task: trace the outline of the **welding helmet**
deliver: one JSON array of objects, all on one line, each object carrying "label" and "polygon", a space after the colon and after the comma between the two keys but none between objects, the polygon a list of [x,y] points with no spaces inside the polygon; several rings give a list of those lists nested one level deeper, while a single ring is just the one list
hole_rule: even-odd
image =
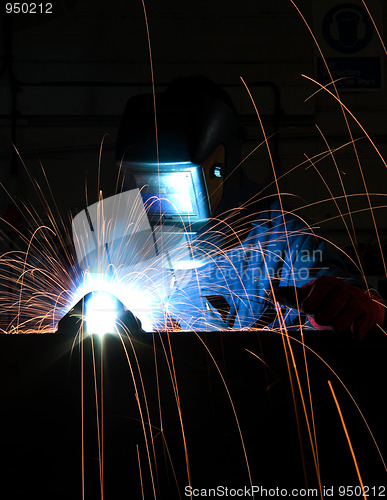
[{"label": "welding helmet", "polygon": [[129,99],[123,114],[117,138],[116,160],[120,170],[123,190],[139,188],[152,227],[160,225],[189,228],[193,232],[210,218],[236,203],[234,199],[238,189],[236,178],[231,174],[241,159],[241,148],[238,136],[238,120],[236,112],[228,95],[212,82],[203,77],[177,79],[163,92],[135,96]]}]

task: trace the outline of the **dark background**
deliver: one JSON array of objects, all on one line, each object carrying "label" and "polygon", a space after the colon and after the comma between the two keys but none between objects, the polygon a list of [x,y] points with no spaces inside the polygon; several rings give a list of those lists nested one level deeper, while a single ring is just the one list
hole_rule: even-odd
[{"label": "dark background", "polygon": [[[360,139],[364,134],[347,112],[347,119],[357,147],[357,154],[364,172],[364,184],[346,123],[338,102],[326,92],[316,92],[320,87],[304,77],[316,78],[316,67],[319,53],[301,13],[327,56],[352,57],[359,66],[365,65],[359,58],[375,57],[381,67],[381,88],[341,90],[341,100],[361,123],[384,157],[386,141],[386,93],[384,87],[384,53],[375,31],[367,48],[349,54],[332,51],[322,33],[323,20],[331,6],[340,5],[339,1],[318,2],[298,1],[299,13],[289,0],[225,2],[182,2],[168,0],[146,4],[156,89],[161,89],[179,76],[200,74],[211,78],[230,92],[248,133],[244,146],[246,156],[263,141],[263,134],[253,106],[240,78],[244,79],[251,91],[269,137],[274,133],[269,143],[280,180],[280,188],[289,203],[308,207],[304,212],[315,221],[322,222],[342,249],[350,244],[339,208],[345,215],[349,211],[343,196],[347,193],[358,240],[365,244],[375,244],[375,232],[365,192],[373,194],[371,201],[375,207],[385,206],[386,168],[370,142]],[[80,211],[86,203],[85,184],[89,203],[97,201],[99,150],[103,141],[99,186],[105,197],[115,193],[117,171],[115,165],[114,146],[119,120],[127,100],[131,95],[151,90],[151,66],[145,19],[141,1],[57,0],[53,3],[52,14],[7,16],[2,8],[0,130],[0,179],[11,194],[20,196],[35,206],[42,205],[20,160],[10,159],[12,138],[17,147],[28,171],[41,185],[45,196],[53,205],[52,196],[64,213]],[[246,161],[244,168],[254,180],[267,185],[274,180],[266,146],[262,145]],[[380,31],[386,14],[382,1],[374,0],[367,3]],[[381,235],[385,226],[385,209],[377,208],[374,212]],[[51,197],[41,172],[41,161],[53,192]],[[322,154],[328,150],[321,133],[335,152],[333,157]],[[9,201],[3,193],[0,203],[4,208]],[[349,216],[344,215],[344,221],[351,227]],[[362,37],[363,25],[359,25],[358,36]],[[338,207],[330,200],[337,198]]]}]

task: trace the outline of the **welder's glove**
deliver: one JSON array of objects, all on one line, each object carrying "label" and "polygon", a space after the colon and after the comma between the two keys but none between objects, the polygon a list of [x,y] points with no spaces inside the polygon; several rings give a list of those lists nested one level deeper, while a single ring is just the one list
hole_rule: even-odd
[{"label": "welder's glove", "polygon": [[323,276],[297,289],[298,303],[301,310],[307,314],[313,325],[331,327],[338,333],[348,333],[362,341],[369,332],[383,325],[385,317],[385,308],[380,298],[370,292],[359,288],[334,277]]}]

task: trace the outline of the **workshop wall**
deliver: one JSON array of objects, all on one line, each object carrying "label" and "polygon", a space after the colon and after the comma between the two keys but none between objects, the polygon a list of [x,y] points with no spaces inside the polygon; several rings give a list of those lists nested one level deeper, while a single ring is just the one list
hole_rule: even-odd
[{"label": "workshop wall", "polygon": [[[243,151],[248,155],[263,139],[263,133],[249,96],[240,78],[244,79],[252,94],[262,118],[282,191],[290,201],[309,206],[304,213],[327,227],[340,246],[348,244],[345,226],[336,206],[345,213],[349,211],[342,193],[350,195],[349,201],[358,238],[365,242],[373,241],[375,234],[366,192],[383,194],[370,199],[377,206],[385,205],[386,168],[379,155],[386,157],[386,91],[384,85],[383,47],[375,33],[365,49],[345,54],[336,51],[335,57],[371,57],[381,70],[381,81],[339,90],[343,103],[357,118],[375,143],[360,138],[366,134],[355,122],[349,112],[345,112],[353,137],[360,140],[356,143],[358,160],[350,142],[351,137],[339,102],[326,91],[317,92],[320,86],[304,76],[316,79],[318,52],[306,22],[328,55],[333,56],[322,26],[328,10],[343,3],[338,0],[330,0],[322,7],[321,2],[305,0],[295,2],[300,12],[290,0],[221,2],[164,0],[160,2],[146,2],[156,88],[162,88],[177,76],[201,74],[212,78],[230,92],[248,132]],[[3,7],[1,51],[3,65],[0,75],[0,179],[10,194],[33,204],[43,221],[47,217],[31,178],[39,184],[51,207],[56,203],[61,211],[75,213],[84,208],[87,193],[88,204],[97,201],[98,186],[107,197],[116,191],[116,174],[114,146],[119,120],[127,100],[131,95],[151,89],[151,72],[146,25],[141,1],[66,0],[52,3],[52,14],[6,14]],[[267,149],[264,144],[246,160],[245,169],[254,181],[274,178]],[[380,0],[369,0],[367,4],[380,31],[387,12]],[[376,209],[375,215],[380,234],[385,230],[386,209]],[[355,39],[364,40],[366,26],[361,19],[354,31]],[[21,157],[12,157],[12,137]],[[8,203],[7,196],[1,194],[0,205],[3,211]],[[328,145],[336,150],[334,157],[325,154]],[[328,35],[335,39],[342,36],[331,29]],[[355,11],[363,3],[359,0],[352,0]],[[333,197],[339,197],[336,203],[326,201]],[[359,169],[358,158],[363,169],[364,179]],[[47,177],[49,189],[42,171],[42,166]]]}]

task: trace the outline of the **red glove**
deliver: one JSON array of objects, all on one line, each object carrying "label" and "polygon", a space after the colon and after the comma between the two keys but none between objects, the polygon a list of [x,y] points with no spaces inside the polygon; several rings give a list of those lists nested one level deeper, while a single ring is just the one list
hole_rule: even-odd
[{"label": "red glove", "polygon": [[[323,326],[330,326],[339,333],[350,333],[362,340],[368,333],[379,325],[383,326],[385,315],[385,308],[381,300],[375,295],[334,277],[323,276],[297,289],[298,300],[301,310],[311,317],[312,323]],[[289,289],[293,287],[283,287]]]}]

